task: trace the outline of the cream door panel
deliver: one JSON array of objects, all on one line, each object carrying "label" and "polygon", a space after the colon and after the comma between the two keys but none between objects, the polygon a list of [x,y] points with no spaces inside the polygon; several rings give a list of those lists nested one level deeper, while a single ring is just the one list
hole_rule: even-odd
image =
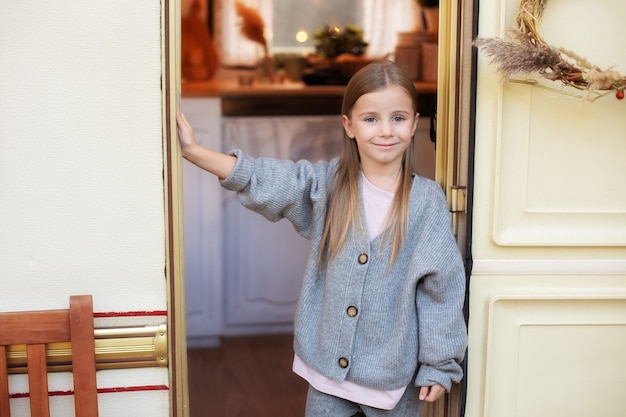
[{"label": "cream door panel", "polygon": [[493,239],[499,245],[601,246],[626,245],[626,186],[607,186],[615,179],[623,176],[626,151],[624,107],[614,98],[607,98],[593,103],[517,83],[504,83],[499,87],[500,127],[496,137],[496,154],[494,202]]},{"label": "cream door panel", "polygon": [[[519,415],[524,416],[546,417],[560,415],[611,415],[621,404],[620,393],[626,380],[623,374],[614,372],[615,368],[626,369],[626,357],[622,354],[626,348],[626,295],[605,294],[602,299],[590,298],[570,299],[560,294],[556,296],[538,294],[534,291],[526,294],[494,297],[489,304],[489,335],[499,335],[489,340],[487,347],[487,376],[486,383],[488,400],[493,406],[485,412],[485,416]],[[580,398],[593,397],[594,401],[581,404],[570,400],[571,396]],[[591,383],[596,380],[599,373],[607,376],[599,383]],[[489,401],[492,396],[496,401]]]}]

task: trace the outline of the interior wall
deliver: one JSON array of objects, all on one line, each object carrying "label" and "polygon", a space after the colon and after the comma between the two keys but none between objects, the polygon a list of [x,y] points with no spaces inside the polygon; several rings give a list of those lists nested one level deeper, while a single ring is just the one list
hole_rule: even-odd
[{"label": "interior wall", "polygon": [[[59,0],[54,2],[1,2],[0,7],[0,171],[0,259],[1,270],[0,311],[66,308],[71,294],[93,294],[98,326],[164,323],[167,310],[165,268],[161,85],[161,3],[147,0],[125,1],[84,1]],[[106,391],[122,387],[130,388],[129,392],[100,394],[101,416],[125,415],[131,409],[134,416],[169,416],[168,376],[166,367],[136,370],[102,371],[98,373],[98,387]],[[53,397],[51,410],[61,415],[72,415],[63,408],[71,406],[72,397]],[[50,390],[63,390],[68,380],[60,373],[51,380]],[[10,392],[19,393],[28,389],[20,377],[15,377]],[[11,403],[18,416],[27,400],[17,399]]]}]

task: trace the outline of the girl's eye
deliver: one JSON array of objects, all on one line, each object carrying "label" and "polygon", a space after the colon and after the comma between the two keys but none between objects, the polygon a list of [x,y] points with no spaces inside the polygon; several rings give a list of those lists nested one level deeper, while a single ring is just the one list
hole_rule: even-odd
[{"label": "girl's eye", "polygon": [[405,120],[406,119],[402,116],[395,116],[392,120],[395,122],[401,122]]},{"label": "girl's eye", "polygon": [[376,121],[377,120],[373,117],[367,117],[363,120],[368,123],[372,123]]}]

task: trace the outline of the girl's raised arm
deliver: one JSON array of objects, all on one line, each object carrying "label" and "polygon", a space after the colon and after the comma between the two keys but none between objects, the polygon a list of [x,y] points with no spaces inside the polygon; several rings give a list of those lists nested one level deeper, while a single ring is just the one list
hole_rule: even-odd
[{"label": "girl's raised arm", "polygon": [[229,176],[235,166],[236,158],[232,156],[203,147],[197,143],[193,130],[182,112],[177,111],[177,129],[182,152],[184,158],[201,168],[223,179]]}]

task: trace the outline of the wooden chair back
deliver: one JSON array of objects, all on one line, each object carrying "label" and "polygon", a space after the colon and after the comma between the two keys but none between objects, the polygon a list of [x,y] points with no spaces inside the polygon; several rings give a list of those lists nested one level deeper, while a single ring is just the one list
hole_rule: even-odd
[{"label": "wooden chair back", "polygon": [[70,296],[70,309],[17,312],[0,312],[0,417],[10,417],[7,353],[6,347],[10,345],[26,345],[30,405],[31,417],[50,417],[46,353],[46,343],[61,342],[70,342],[72,353],[72,368],[74,388],[75,417],[98,417],[93,307],[91,295]]}]

